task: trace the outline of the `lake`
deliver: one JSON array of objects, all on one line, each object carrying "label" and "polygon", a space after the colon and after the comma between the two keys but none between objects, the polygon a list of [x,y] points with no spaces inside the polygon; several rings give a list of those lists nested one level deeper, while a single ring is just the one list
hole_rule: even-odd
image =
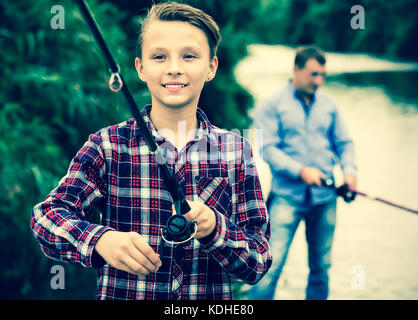
[{"label": "lake", "polygon": [[[362,54],[348,54],[328,53],[327,58],[327,81],[320,90],[329,93],[338,104],[355,144],[358,167],[358,189],[418,210],[418,64],[385,60]],[[358,197],[353,203],[347,204],[339,200],[330,276],[330,299],[418,299],[418,251],[415,247],[418,242],[418,216],[384,204],[364,198]],[[283,46],[250,45],[248,56],[237,65],[235,74],[238,80],[254,97],[257,101],[284,87],[291,76],[295,49]],[[304,299],[308,272],[306,243],[304,237],[304,227],[301,223],[294,240],[276,294],[276,299]],[[267,164],[256,154],[257,164],[264,195],[267,196],[270,187],[271,175]],[[341,181],[341,172],[337,167],[335,171],[337,180]]]}]

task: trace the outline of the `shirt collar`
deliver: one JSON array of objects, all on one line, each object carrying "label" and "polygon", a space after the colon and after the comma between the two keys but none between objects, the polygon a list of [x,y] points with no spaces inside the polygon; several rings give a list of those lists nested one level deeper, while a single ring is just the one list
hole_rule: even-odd
[{"label": "shirt collar", "polygon": [[[289,79],[288,87],[292,92],[294,97],[300,101],[301,101],[304,106],[305,106],[305,102],[304,100],[294,85],[293,86],[292,79]],[[316,99],[316,92],[309,97],[310,99],[310,104],[308,105],[312,106]]]},{"label": "shirt collar", "polygon": [[[199,128],[195,137],[192,141],[198,141],[202,139],[206,140],[210,143],[217,145],[218,143],[217,135],[212,125],[209,121],[206,115],[203,110],[198,107],[197,110],[197,119],[199,124]],[[153,124],[149,116],[151,111],[152,105],[148,103],[144,108],[141,113],[142,116],[148,128],[151,132],[157,142],[166,140],[161,136]],[[135,136],[141,136],[141,132],[139,129],[137,124],[135,123],[136,132]]]}]

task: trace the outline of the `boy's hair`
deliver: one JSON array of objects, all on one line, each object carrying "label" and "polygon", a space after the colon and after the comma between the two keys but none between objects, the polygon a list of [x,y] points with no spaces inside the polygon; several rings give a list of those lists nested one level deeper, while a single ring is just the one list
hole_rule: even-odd
[{"label": "boy's hair", "polygon": [[306,63],[309,59],[313,58],[319,62],[323,66],[326,62],[325,54],[322,50],[317,47],[313,46],[303,46],[296,49],[295,64],[299,69],[303,69],[304,68]]},{"label": "boy's hair", "polygon": [[148,12],[147,16],[143,19],[140,20],[140,28],[137,43],[137,56],[142,58],[142,52],[143,34],[146,30],[147,26],[154,21],[183,21],[199,28],[205,33],[208,40],[210,52],[210,58],[212,59],[216,54],[218,45],[221,39],[221,35],[218,26],[211,16],[201,10],[186,4],[174,2],[167,2],[153,5]]}]

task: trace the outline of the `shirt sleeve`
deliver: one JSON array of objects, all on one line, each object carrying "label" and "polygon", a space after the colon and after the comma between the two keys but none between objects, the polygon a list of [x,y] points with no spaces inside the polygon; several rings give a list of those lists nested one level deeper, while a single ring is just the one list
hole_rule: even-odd
[{"label": "shirt sleeve", "polygon": [[349,134],[347,127],[340,114],[336,109],[334,114],[334,118],[331,137],[334,150],[338,158],[344,175],[355,175],[357,171],[357,168],[355,160],[354,144]]},{"label": "shirt sleeve", "polygon": [[104,232],[113,229],[101,225],[89,223],[86,219],[92,210],[93,206],[98,205],[106,196],[105,184],[103,179],[106,169],[102,150],[100,146],[100,139],[98,135],[90,135],[89,139],[72,160],[68,172],[60,181],[57,188],[52,191],[45,200],[34,207],[30,222],[33,234],[45,255],[53,259],[67,262],[78,263],[84,266],[98,267],[104,264],[104,260],[93,250],[97,241]]},{"label": "shirt sleeve", "polygon": [[237,201],[233,215],[234,219],[229,219],[224,215],[215,210],[217,222],[214,232],[209,236],[200,240],[203,249],[211,254],[221,265],[226,272],[250,284],[254,284],[258,282],[271,266],[272,260],[271,254],[268,242],[270,235],[270,224],[262,194],[261,187],[252,154],[251,148],[248,141],[244,140],[244,158],[238,173],[238,178],[236,182]]},{"label": "shirt sleeve", "polygon": [[273,103],[270,100],[260,102],[256,108],[258,111],[254,120],[255,128],[263,128],[263,141],[259,151],[261,156],[269,165],[273,172],[285,172],[295,178],[299,177],[300,172],[303,168],[303,164],[289,156],[279,148],[281,142],[279,117],[277,113],[277,102]]}]

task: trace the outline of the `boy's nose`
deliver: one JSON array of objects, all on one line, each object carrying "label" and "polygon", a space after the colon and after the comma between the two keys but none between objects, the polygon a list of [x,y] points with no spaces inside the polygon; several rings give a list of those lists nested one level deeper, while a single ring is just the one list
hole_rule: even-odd
[{"label": "boy's nose", "polygon": [[178,60],[174,59],[172,61],[171,59],[167,72],[170,76],[171,75],[177,76],[182,74],[183,72],[182,67],[181,69],[181,64]]}]

